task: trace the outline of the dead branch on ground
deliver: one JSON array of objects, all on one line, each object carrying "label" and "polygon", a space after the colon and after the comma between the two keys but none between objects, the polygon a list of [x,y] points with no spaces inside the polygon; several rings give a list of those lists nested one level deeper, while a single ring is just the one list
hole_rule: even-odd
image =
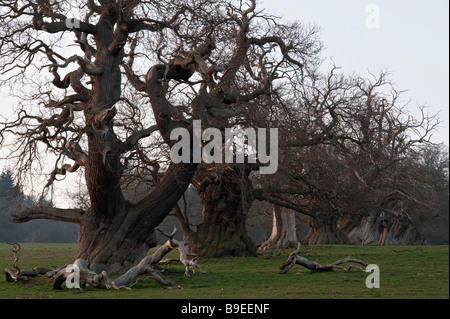
[{"label": "dead branch on ground", "polygon": [[321,265],[317,260],[312,262],[306,258],[299,255],[301,250],[301,245],[299,242],[296,250],[290,254],[287,260],[280,268],[280,274],[284,274],[288,272],[291,268],[298,264],[312,271],[329,271],[334,269],[338,269],[347,272],[354,268],[358,269],[364,272],[366,270],[359,266],[355,265],[350,265],[346,268],[340,265],[347,263],[357,263],[364,266],[369,265],[366,262],[348,257],[329,264]]},{"label": "dead branch on ground", "polygon": [[13,268],[17,270],[16,272],[9,268],[4,269],[5,277],[7,282],[11,282],[26,281],[30,279],[30,277],[34,277],[40,274],[46,274],[49,270],[45,268],[41,267],[36,267],[32,270],[24,269],[20,269],[18,264],[19,256],[18,252],[20,251],[21,247],[19,243],[6,243],[14,247],[10,250],[12,250],[14,254],[14,259]]},{"label": "dead branch on ground", "polygon": [[[130,289],[138,283],[147,280],[148,278],[143,280],[137,277],[146,274],[160,284],[165,286],[165,288],[170,288],[183,289],[178,285],[163,278],[159,272],[153,266],[158,264],[166,254],[173,250],[178,250],[180,254],[179,259],[186,268],[185,275],[189,277],[189,269],[194,275],[196,267],[202,274],[206,273],[200,266],[196,258],[191,260],[186,257],[191,256],[196,256],[187,252],[185,243],[177,240],[173,238],[177,230],[175,226],[173,231],[170,235],[159,229],[157,230],[167,237],[168,241],[163,245],[154,253],[142,259],[140,263],[131,268],[121,276],[115,279],[109,278],[106,272],[97,273],[89,268],[89,262],[83,259],[77,259],[74,263],[75,268],[79,270],[79,281],[92,287],[107,289]],[[65,281],[72,273],[63,268],[56,274],[53,287],[58,290]],[[136,278],[136,282],[132,283]]]}]

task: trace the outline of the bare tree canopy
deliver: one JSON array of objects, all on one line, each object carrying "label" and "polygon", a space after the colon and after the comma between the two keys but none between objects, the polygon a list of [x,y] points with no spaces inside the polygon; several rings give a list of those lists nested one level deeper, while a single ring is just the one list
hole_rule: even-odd
[{"label": "bare tree canopy", "polygon": [[[256,1],[211,0],[141,1],[130,0],[0,1],[0,86],[8,86],[19,99],[14,117],[0,121],[0,145],[8,149],[8,159],[13,161],[16,180],[20,183],[37,174],[47,174],[42,198],[51,193],[66,176],[79,172],[87,189],[87,196],[77,208],[33,207],[14,213],[13,220],[18,223],[36,219],[51,219],[80,225],[79,248],[74,258],[85,271],[87,281],[100,278],[102,288],[115,285],[102,271],[125,276],[116,286],[127,286],[134,277],[126,273],[153,272],[145,253],[154,245],[154,231],[173,209],[193,252],[201,256],[254,255],[256,248],[246,232],[245,223],[250,206],[254,200],[266,201],[278,207],[288,208],[310,217],[311,233],[308,240],[312,243],[327,236],[327,240],[339,242],[345,237],[336,236],[336,219],[344,214],[367,216],[380,209],[390,209],[402,201],[421,204],[416,187],[419,177],[413,174],[418,147],[426,143],[438,124],[437,118],[423,113],[420,119],[412,119],[400,102],[401,94],[389,80],[386,71],[364,78],[342,74],[334,64],[328,71],[321,71],[321,44],[318,26],[286,21],[259,8]],[[274,160],[264,161],[268,154],[259,153],[255,161],[246,153],[244,163],[206,160],[197,152],[209,142],[219,146],[213,151],[225,149],[227,143],[221,134],[231,127],[243,131],[278,128]],[[191,183],[195,186],[204,206],[201,225],[191,225],[177,204]],[[184,243],[172,241],[173,233],[161,254],[176,248],[180,250],[182,262],[197,266],[186,258]],[[188,146],[177,153],[184,161],[174,161],[172,152],[186,131]],[[220,138],[195,134],[199,124],[204,131],[219,132]],[[276,163],[275,174],[262,174],[260,169]],[[270,144],[267,134],[257,146]],[[79,185],[69,186],[76,193]],[[252,145],[241,146],[248,151]]]},{"label": "bare tree canopy", "polygon": [[[315,36],[318,29],[305,27],[298,23],[281,24],[279,19],[257,9],[256,2],[214,1],[106,1],[1,1],[1,84],[10,86],[21,99],[15,117],[2,123],[0,134],[2,144],[11,143],[9,159],[16,161],[15,170],[18,181],[23,181],[26,173],[38,172],[51,154],[55,160],[53,170],[49,172],[45,190],[49,190],[65,175],[82,170],[89,195],[87,209],[32,208],[16,214],[13,219],[18,222],[39,218],[55,219],[79,224],[81,229],[79,250],[76,257],[89,260],[93,266],[113,268],[113,272],[128,268],[141,259],[152,244],[152,232],[173,208],[194,176],[198,163],[171,163],[167,149],[175,144],[169,134],[176,128],[192,129],[194,120],[199,120],[205,129],[211,127],[222,129],[244,121],[249,114],[270,113],[272,91],[276,81],[304,75],[321,46]],[[151,193],[135,202],[126,200],[121,186],[129,175],[153,184]]]}]

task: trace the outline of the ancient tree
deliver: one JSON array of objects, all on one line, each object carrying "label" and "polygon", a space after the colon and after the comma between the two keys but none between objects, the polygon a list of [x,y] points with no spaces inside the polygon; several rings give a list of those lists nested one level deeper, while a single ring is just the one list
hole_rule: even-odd
[{"label": "ancient tree", "polygon": [[[82,170],[89,195],[88,209],[62,209],[47,207],[30,208],[14,214],[14,222],[24,222],[34,219],[50,219],[79,224],[81,232],[78,251],[74,259],[86,259],[95,271],[107,269],[109,273],[121,273],[141,261],[153,243],[152,233],[180,199],[195,174],[198,164],[193,161],[174,163],[164,153],[177,142],[171,139],[171,132],[181,127],[192,133],[193,120],[199,120],[205,129],[246,111],[246,105],[265,92],[270,84],[271,76],[263,76],[244,94],[233,84],[249,46],[256,42],[260,47],[277,45],[288,61],[291,47],[277,38],[260,39],[247,36],[249,15],[256,16],[254,1],[237,7],[227,2],[203,1],[148,2],[144,1],[17,1],[1,1],[1,59],[2,85],[10,85],[13,92],[21,99],[14,117],[1,122],[1,146],[11,145],[9,159],[14,160],[18,181],[23,181],[26,172],[33,173],[44,159],[54,158],[54,166],[50,171],[44,166],[49,178],[45,190],[52,190],[65,175]],[[123,178],[133,174],[142,177],[144,167],[147,178],[153,185],[150,193],[134,203],[127,199],[122,188]],[[221,34],[221,25],[230,25]],[[156,155],[150,149],[159,149]]]},{"label": "ancient tree", "polygon": [[[20,223],[35,219],[48,219],[78,224],[80,228],[79,248],[74,258],[85,271],[85,281],[97,280],[101,287],[126,286],[135,278],[130,273],[152,272],[153,262],[144,256],[154,243],[154,230],[173,209],[177,215],[180,225],[194,252],[208,256],[253,255],[255,248],[245,230],[246,215],[252,202],[257,199],[310,216],[315,238],[322,231],[335,238],[337,216],[358,211],[357,207],[389,207],[401,200],[417,203],[414,194],[403,187],[408,180],[406,160],[414,153],[414,146],[424,142],[436,125],[428,117],[412,121],[397,104],[398,92],[384,93],[385,75],[372,81],[340,75],[335,67],[327,74],[319,73],[320,49],[316,27],[307,27],[297,22],[288,24],[258,8],[255,1],[191,1],[75,0],[66,2],[51,0],[0,0],[0,83],[20,99],[14,115],[0,122],[0,144],[6,149],[18,182],[23,183],[42,173],[47,176],[42,196],[51,194],[69,174],[81,173],[88,193],[84,207],[58,208],[42,205],[14,213],[13,220]],[[208,160],[227,143],[223,133],[228,127],[240,130],[279,128],[279,168],[276,174],[261,174],[261,168],[271,165],[258,154],[253,162],[247,153],[244,163]],[[195,185],[204,205],[202,225],[190,225],[177,203],[191,183]],[[169,235],[169,242],[155,257],[182,246]],[[222,136],[198,136],[198,125],[202,131],[215,128]],[[130,195],[130,187],[143,187],[149,191],[136,198]],[[204,157],[198,151],[210,143],[220,145]],[[115,284],[107,275],[125,275]],[[175,148],[184,137],[188,140],[187,147]],[[180,250],[182,260],[188,264],[184,250]],[[337,192],[343,188],[352,192]]]},{"label": "ancient tree", "polygon": [[[300,24],[282,25],[279,20],[256,7],[256,2],[210,1],[131,1],[95,0],[60,2],[51,0],[33,1],[0,1],[1,84],[10,87],[12,94],[20,98],[14,117],[1,120],[0,135],[1,148],[8,147],[18,183],[32,179],[38,171],[48,175],[43,195],[51,194],[69,174],[82,173],[88,196],[80,208],[31,207],[14,214],[14,221],[20,223],[35,219],[49,219],[78,224],[80,228],[79,248],[73,260],[88,260],[92,271],[99,272],[106,269],[109,274],[121,274],[140,262],[154,242],[154,230],[175,206],[194,177],[205,206],[205,231],[219,236],[210,243],[227,242],[224,251],[237,251],[235,241],[249,242],[248,237],[240,225],[245,218],[247,181],[231,187],[227,179],[244,176],[267,163],[246,166],[213,164],[221,177],[214,173],[198,159],[195,127],[199,122],[203,130],[210,128],[223,130],[237,125],[241,129],[271,127],[269,122],[258,119],[275,117],[273,97],[281,96],[281,92],[273,93],[287,85],[284,79],[303,76],[320,47],[315,38],[316,29],[303,28]],[[172,133],[187,132],[191,141],[188,147],[177,153],[184,161],[172,161],[170,152],[182,136]],[[144,182],[149,192],[137,199],[129,197],[124,185],[135,185],[130,180]],[[199,242],[209,242],[199,226]],[[250,243],[244,250],[254,251]],[[197,172],[200,163],[206,168]],[[213,225],[220,228],[208,230]]]},{"label": "ancient tree", "polygon": [[[137,203],[131,203],[125,199],[121,186],[121,180],[127,165],[127,161],[143,139],[158,131],[166,138],[167,125],[179,126],[189,124],[159,115],[169,112],[164,97],[160,95],[160,101],[152,101],[151,106],[158,119],[157,125],[145,127],[139,117],[141,105],[136,105],[125,96],[124,63],[134,55],[127,53],[131,38],[140,32],[157,32],[167,28],[172,28],[182,15],[189,11],[186,7],[155,6],[145,3],[126,1],[91,1],[68,3],[52,1],[2,1],[1,22],[2,26],[1,37],[3,83],[20,84],[22,89],[18,95],[30,103],[20,103],[15,118],[2,124],[2,145],[8,132],[15,134],[16,147],[11,149],[11,158],[17,158],[17,171],[19,175],[36,168],[35,163],[45,154],[52,154],[56,158],[53,171],[49,172],[49,178],[46,188],[52,187],[60,176],[83,169],[90,200],[88,210],[41,207],[28,209],[14,215],[14,221],[19,222],[42,218],[80,224],[81,234],[76,258],[88,259],[94,268],[102,269],[106,268],[113,272],[121,272],[142,259],[151,245],[151,233],[170,211],[188,185],[196,169],[196,164],[169,164],[161,182],[151,194]],[[185,79],[194,73],[181,68],[176,72],[171,72],[171,79]],[[72,6],[78,9],[79,16],[67,16],[68,10]],[[160,74],[160,83],[154,89],[149,81],[149,90],[158,90],[165,78]],[[73,46],[74,42],[77,46],[74,53],[60,47]],[[161,21],[147,18],[158,14],[162,14]]]}]

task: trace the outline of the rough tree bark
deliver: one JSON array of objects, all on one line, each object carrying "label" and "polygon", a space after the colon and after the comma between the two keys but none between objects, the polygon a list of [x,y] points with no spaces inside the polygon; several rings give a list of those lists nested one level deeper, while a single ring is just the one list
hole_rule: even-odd
[{"label": "rough tree bark", "polygon": [[200,177],[197,187],[198,194],[201,199],[203,204],[202,219],[202,223],[198,225],[196,231],[187,230],[185,233],[189,241],[191,249],[203,257],[219,257],[232,256],[247,257],[256,255],[256,248],[252,240],[247,233],[246,223],[249,204],[247,203],[248,199],[244,197],[248,190],[248,173],[242,173],[238,165],[234,166],[221,165],[222,170],[218,170],[211,174],[209,169],[200,169]]},{"label": "rough tree bark", "polygon": [[295,213],[285,208],[273,205],[273,224],[271,236],[264,242],[263,242],[259,248],[260,250],[277,249],[284,249],[295,248],[298,242],[296,231],[296,226]]},{"label": "rough tree bark", "polygon": [[363,266],[369,265],[366,262],[348,257],[329,264],[322,265],[317,261],[311,262],[306,258],[299,255],[301,251],[301,245],[302,244],[298,243],[298,247],[294,252],[290,254],[287,260],[280,268],[280,274],[284,274],[288,272],[291,268],[298,264],[312,271],[329,271],[335,269],[343,270],[347,272],[354,268],[365,271],[361,266],[350,265],[346,268],[340,265],[347,263],[357,263]]},{"label": "rough tree bark", "polygon": [[331,213],[319,213],[309,218],[309,223],[310,229],[306,236],[302,239],[302,243],[306,245],[336,244],[350,244],[350,240],[343,231],[340,231],[337,226],[339,215]]}]

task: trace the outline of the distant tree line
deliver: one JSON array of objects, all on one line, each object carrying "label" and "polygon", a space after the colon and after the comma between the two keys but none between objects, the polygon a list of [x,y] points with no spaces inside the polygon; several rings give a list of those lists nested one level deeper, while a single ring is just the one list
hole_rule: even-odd
[{"label": "distant tree line", "polygon": [[11,171],[3,171],[0,176],[0,242],[43,242],[62,243],[77,242],[78,235],[79,231],[76,225],[54,221],[46,220],[34,220],[27,223],[19,224],[11,222],[11,215],[14,211],[36,206],[37,200],[24,194],[23,190],[14,183]]}]

